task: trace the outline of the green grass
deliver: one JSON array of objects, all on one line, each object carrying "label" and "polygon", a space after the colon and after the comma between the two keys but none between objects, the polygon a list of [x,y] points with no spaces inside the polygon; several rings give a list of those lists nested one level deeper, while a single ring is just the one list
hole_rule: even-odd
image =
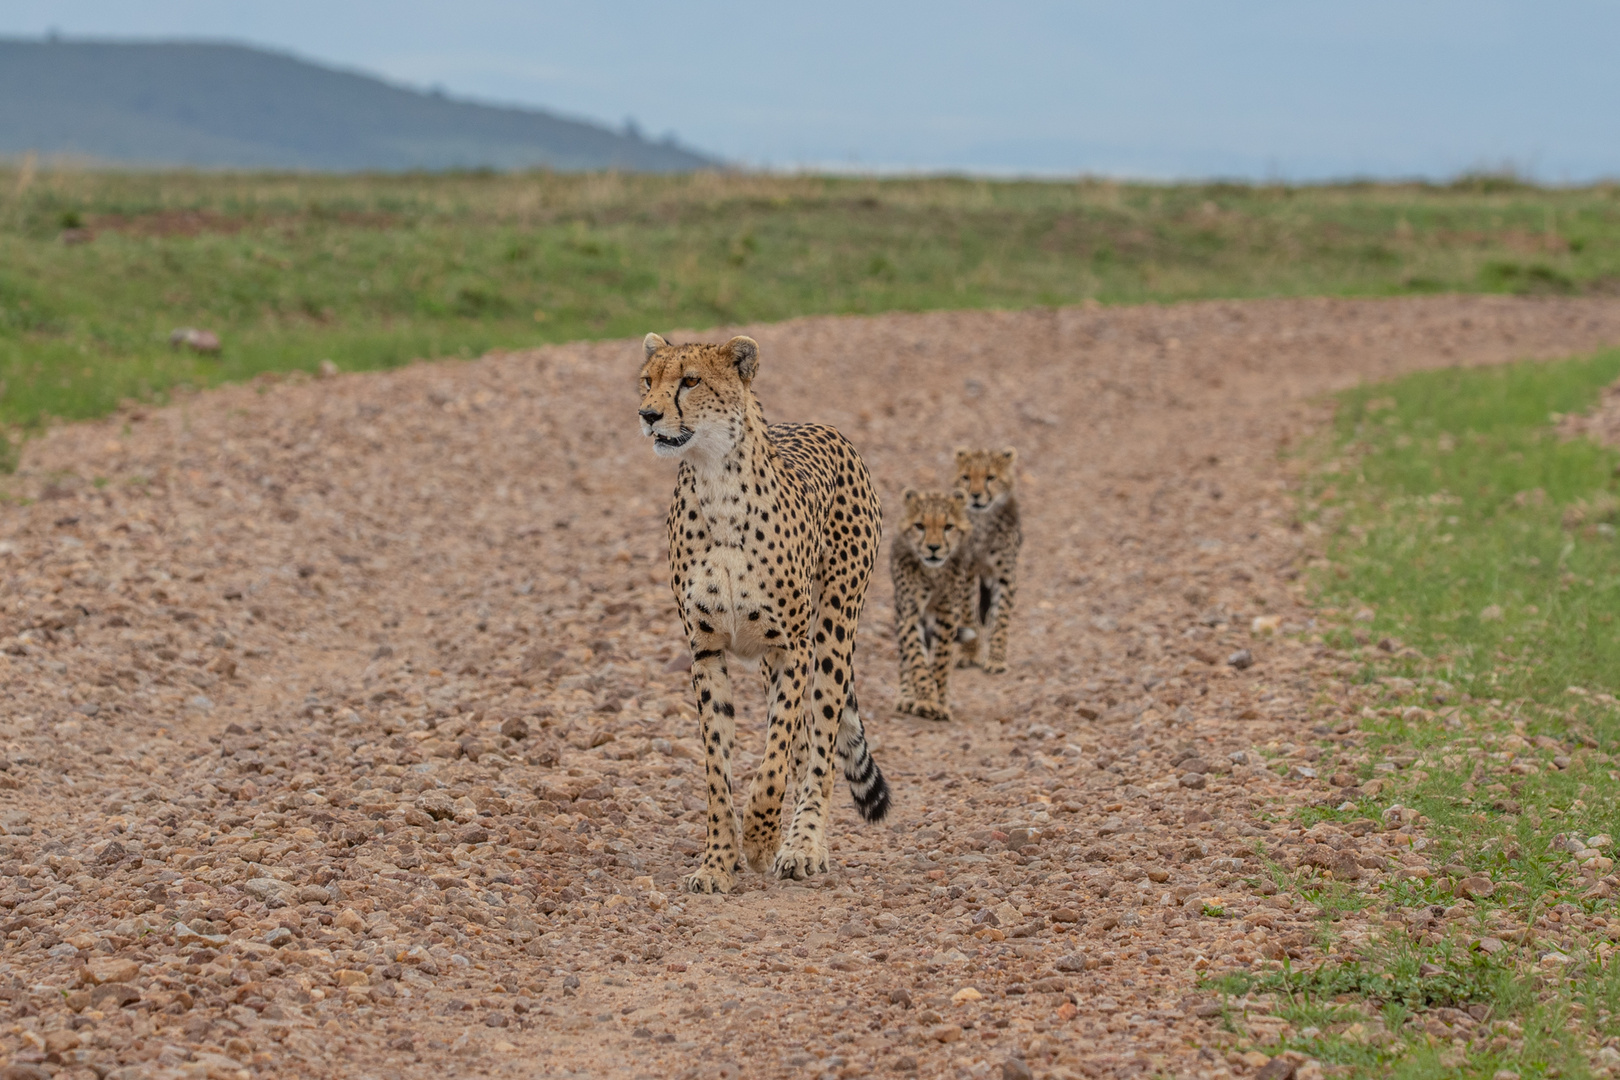
[{"label": "green grass", "polygon": [[[1620,835],[1619,643],[1620,549],[1612,527],[1620,454],[1583,439],[1565,441],[1555,432],[1555,415],[1589,409],[1620,372],[1620,351],[1556,363],[1428,373],[1343,395],[1337,418],[1306,479],[1301,518],[1322,549],[1313,574],[1318,601],[1333,627],[1324,637],[1362,665],[1360,682],[1331,706],[1358,717],[1362,743],[1333,765],[1374,783],[1339,810],[1312,808],[1306,820],[1415,820],[1429,869],[1358,893],[1304,871],[1258,884],[1294,890],[1316,906],[1325,940],[1332,940],[1352,894],[1383,919],[1384,930],[1349,959],[1308,970],[1229,976],[1217,988],[1263,1002],[1294,1025],[1286,1045],[1359,1076],[1488,1077],[1504,1067],[1525,1077],[1594,1075],[1605,1043],[1620,1045],[1620,965],[1605,960],[1620,931],[1614,867],[1571,852],[1565,839]],[[1458,903],[1463,879],[1491,878],[1495,893]],[[1346,1038],[1348,1027],[1375,1021],[1382,1039]]]},{"label": "green grass", "polygon": [[[1545,190],[1488,178],[1447,185],[1240,186],[767,177],[571,175],[320,176],[0,171],[0,425],[103,414],[125,398],[153,398],[178,383],[209,384],[270,370],[311,369],[327,358],[350,370],[548,342],[812,314],[1296,295],[1390,295],[1428,291],[1577,292],[1620,289],[1620,187]],[[218,359],[170,352],[168,332],[188,324],[218,331],[226,344]],[[93,242],[64,244],[67,228],[88,228]]]}]

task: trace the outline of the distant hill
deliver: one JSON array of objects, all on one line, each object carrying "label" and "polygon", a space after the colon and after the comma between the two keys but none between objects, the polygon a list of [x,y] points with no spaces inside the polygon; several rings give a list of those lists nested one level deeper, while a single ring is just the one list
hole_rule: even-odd
[{"label": "distant hill", "polygon": [[586,170],[614,168],[629,171],[672,172],[714,167],[717,161],[679,146],[537,111],[466,103],[395,86],[373,77],[331,69],[287,55],[239,45],[207,43],[123,43],[0,39],[0,155],[13,156],[30,151],[124,164],[346,171],[472,168]]}]

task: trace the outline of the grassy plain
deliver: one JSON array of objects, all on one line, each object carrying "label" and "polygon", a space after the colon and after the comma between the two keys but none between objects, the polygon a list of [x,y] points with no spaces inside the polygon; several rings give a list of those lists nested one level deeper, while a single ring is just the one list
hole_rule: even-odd
[{"label": "grassy plain", "polygon": [[[1226,983],[1231,992],[1269,991],[1296,1029],[1292,1047],[1365,1076],[1579,1077],[1620,1071],[1620,914],[1613,863],[1620,819],[1620,557],[1614,522],[1620,510],[1620,454],[1589,441],[1558,436],[1557,415],[1590,409],[1620,372],[1620,351],[1560,363],[1431,372],[1346,393],[1308,485],[1303,517],[1324,529],[1325,556],[1315,575],[1319,602],[1335,627],[1327,638],[1362,663],[1362,747],[1336,764],[1373,788],[1337,810],[1307,810],[1310,819],[1418,822],[1424,862],[1368,893],[1275,866],[1276,883],[1316,905],[1330,941],[1337,913],[1371,906],[1385,921],[1380,941],[1347,950],[1357,959]],[[1381,1022],[1369,1032],[1367,1003]]]},{"label": "grassy plain", "polygon": [[[1489,178],[1448,185],[1242,186],[756,176],[509,175],[351,176],[0,171],[0,424],[28,426],[46,416],[83,417],[184,384],[204,385],[272,370],[312,369],[326,358],[349,370],[540,343],[809,314],[1292,295],[1379,295],[1441,291],[1573,292],[1620,289],[1620,187],[1547,190]],[[171,352],[166,338],[179,325],[215,330],[225,343],[217,359]]]}]

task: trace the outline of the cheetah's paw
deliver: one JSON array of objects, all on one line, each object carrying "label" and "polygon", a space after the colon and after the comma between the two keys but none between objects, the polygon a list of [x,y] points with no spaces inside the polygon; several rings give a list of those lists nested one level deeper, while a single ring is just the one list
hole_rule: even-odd
[{"label": "cheetah's paw", "polygon": [[998,659],[992,658],[986,660],[982,665],[983,670],[990,674],[997,674],[1004,673],[1007,669],[1007,664],[1004,659]]},{"label": "cheetah's paw", "polygon": [[768,829],[762,825],[756,830],[749,830],[745,825],[742,847],[748,866],[762,874],[770,864],[780,845],[780,832],[774,825]]},{"label": "cheetah's paw", "polygon": [[808,850],[796,849],[791,846],[785,846],[778,853],[773,863],[772,874],[779,879],[788,880],[803,880],[820,873],[825,873],[830,866],[826,850]]},{"label": "cheetah's paw", "polygon": [[698,893],[729,893],[735,883],[735,874],[716,866],[705,866],[686,877],[684,883],[687,891]]}]

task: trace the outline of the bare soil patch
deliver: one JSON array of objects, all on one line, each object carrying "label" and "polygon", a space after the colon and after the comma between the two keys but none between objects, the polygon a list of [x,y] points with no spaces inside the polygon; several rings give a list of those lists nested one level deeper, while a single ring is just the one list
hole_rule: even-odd
[{"label": "bare soil patch", "polygon": [[[831,1076],[894,1072],[996,1077],[1013,1057],[1039,1077],[1209,1070],[1212,1019],[1198,1017],[1197,972],[1318,953],[1309,913],[1249,892],[1254,842],[1366,882],[1391,856],[1372,835],[1318,844],[1282,820],[1293,806],[1336,797],[1308,760],[1316,738],[1355,739],[1334,693],[1343,659],[1288,634],[1310,626],[1298,577],[1303,546],[1279,453],[1316,421],[1316,394],[1421,367],[1566,354],[1620,341],[1620,302],[1446,297],[1420,300],[1209,303],[1160,308],[822,318],[743,328],[762,344],[759,390],[771,419],[832,422],[859,446],[892,510],[903,487],[943,481],[954,444],[1018,445],[1026,542],[1008,673],[959,672],[951,725],[896,716],[889,582],[875,583],[856,659],[874,752],[896,789],[891,821],[866,828],[840,793],[830,875],[803,885],[750,877],[735,896],[691,897],[676,888],[702,842],[702,771],[664,557],[663,517],[673,476],[636,432],[636,342],[566,346],[364,376],[226,388],[147,414],[55,429],[28,446],[0,527],[0,665],[8,697],[0,721],[0,994],[10,1012],[0,1042],[11,1066],[78,1077],[368,1075]],[[763,710],[757,675],[740,679],[742,773],[757,759]],[[1286,776],[1231,756],[1270,743],[1288,762]],[[1255,616],[1276,616],[1281,636],[1251,634]]]}]

